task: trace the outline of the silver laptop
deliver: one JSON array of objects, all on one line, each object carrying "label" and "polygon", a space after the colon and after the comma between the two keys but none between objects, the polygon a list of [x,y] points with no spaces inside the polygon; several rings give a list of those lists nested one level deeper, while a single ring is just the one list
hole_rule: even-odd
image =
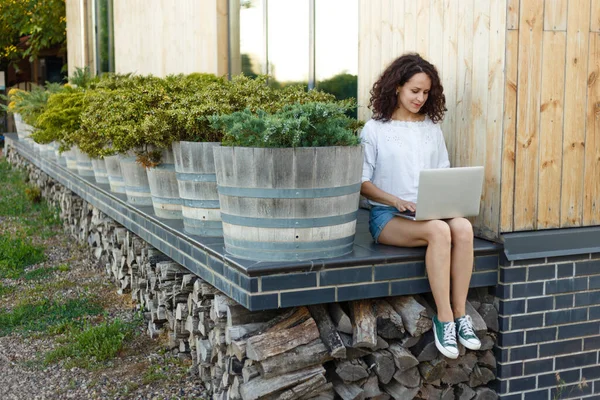
[{"label": "silver laptop", "polygon": [[420,174],[416,213],[406,212],[395,214],[405,218],[418,221],[425,220],[475,216],[479,214],[481,196],[483,187],[484,169],[480,166],[475,167],[464,167],[422,170]]}]

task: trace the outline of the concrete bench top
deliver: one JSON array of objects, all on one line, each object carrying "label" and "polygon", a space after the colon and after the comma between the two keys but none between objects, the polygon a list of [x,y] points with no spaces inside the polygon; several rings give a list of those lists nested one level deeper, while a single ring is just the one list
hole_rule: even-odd
[{"label": "concrete bench top", "polygon": [[[52,160],[42,157],[24,142],[19,142],[16,134],[6,134],[7,146],[15,148],[23,157],[129,230],[186,268],[251,310],[265,309],[429,292],[424,263],[425,248],[401,248],[375,244],[368,231],[368,210],[359,210],[354,247],[352,253],[337,258],[295,262],[260,262],[244,260],[230,256],[225,251],[222,238],[212,238],[189,235],[184,232],[182,221],[167,220],[156,217],[151,206],[141,207],[127,203],[125,195],[111,192],[107,184],[97,184],[93,178],[83,177]],[[475,238],[475,262],[471,287],[493,286],[497,284],[497,273],[502,245]]]}]

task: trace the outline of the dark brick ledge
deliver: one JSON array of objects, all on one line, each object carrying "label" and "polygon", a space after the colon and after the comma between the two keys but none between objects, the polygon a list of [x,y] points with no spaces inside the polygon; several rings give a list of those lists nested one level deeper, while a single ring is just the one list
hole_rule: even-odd
[{"label": "dark brick ledge", "polygon": [[[126,195],[110,192],[108,184],[97,184],[93,178],[82,177],[51,160],[38,156],[26,143],[19,142],[16,134],[7,134],[7,146],[13,147],[24,157],[34,165],[171,258],[251,310],[256,310],[368,298],[429,292],[424,263],[425,248],[400,248],[375,244],[368,231],[368,212],[360,209],[353,252],[343,257],[305,262],[257,262],[238,259],[225,253],[222,238],[210,238],[184,234],[182,221],[165,220],[155,216],[152,207],[139,207],[126,203]],[[475,239],[475,265],[471,287],[495,286],[498,281],[498,266],[502,246],[482,239]]]}]

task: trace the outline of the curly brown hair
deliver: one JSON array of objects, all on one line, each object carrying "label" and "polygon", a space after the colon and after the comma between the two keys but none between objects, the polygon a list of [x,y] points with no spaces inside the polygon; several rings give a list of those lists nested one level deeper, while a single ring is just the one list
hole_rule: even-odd
[{"label": "curly brown hair", "polygon": [[446,110],[445,103],[445,98],[439,76],[435,66],[424,59],[418,53],[404,54],[390,64],[375,83],[370,93],[371,95],[369,106],[373,112],[373,119],[386,122],[390,120],[394,111],[397,107],[398,103],[396,91],[399,86],[402,86],[416,74],[422,72],[428,75],[431,80],[431,86],[428,98],[423,107],[419,110],[419,114],[426,114],[435,123],[442,120]]}]

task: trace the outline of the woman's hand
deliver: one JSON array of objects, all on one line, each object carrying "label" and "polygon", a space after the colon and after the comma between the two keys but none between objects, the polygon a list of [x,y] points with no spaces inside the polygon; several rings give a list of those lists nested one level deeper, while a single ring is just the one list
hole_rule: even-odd
[{"label": "woman's hand", "polygon": [[403,212],[408,210],[412,212],[416,212],[416,204],[412,202],[403,200],[398,198],[394,205],[400,212]]}]

